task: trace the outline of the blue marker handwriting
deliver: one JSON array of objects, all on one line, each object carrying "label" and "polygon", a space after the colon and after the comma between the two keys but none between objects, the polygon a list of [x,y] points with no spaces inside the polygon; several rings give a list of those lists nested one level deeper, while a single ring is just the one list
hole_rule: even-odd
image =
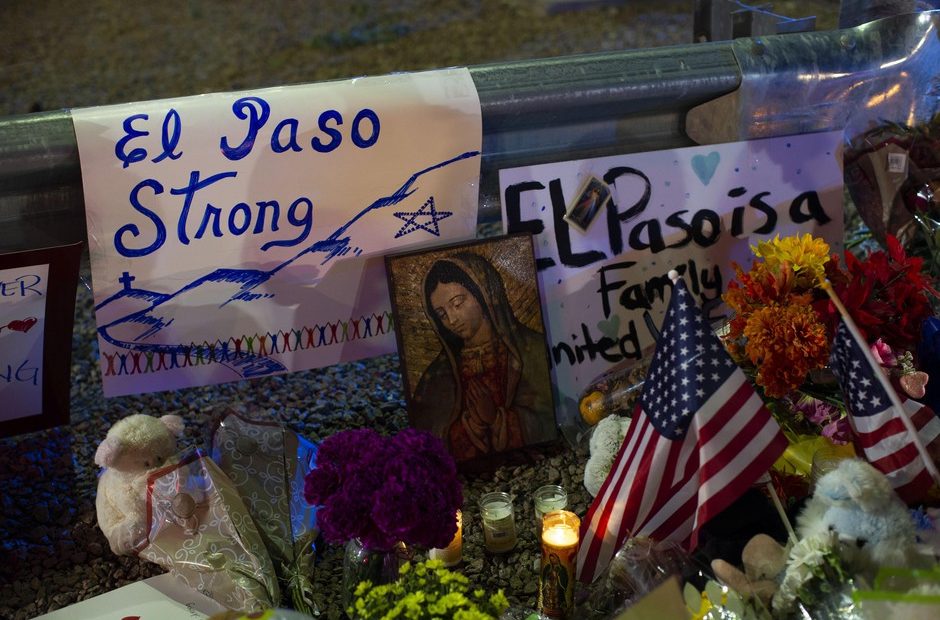
[{"label": "blue marker handwriting", "polygon": [[0,365],[0,382],[6,382],[7,384],[16,383],[26,383],[34,386],[38,385],[39,373],[39,368],[30,365],[29,359],[24,359],[17,367],[13,364],[7,363]]},{"label": "blue marker handwriting", "polygon": [[[307,239],[313,226],[314,204],[310,197],[301,195],[284,198],[264,197],[219,207],[196,197],[205,188],[226,183],[238,176],[238,170],[229,170],[208,174],[194,168],[187,179],[170,188],[156,178],[145,178],[136,183],[128,194],[128,205],[146,221],[131,221],[119,227],[114,235],[115,250],[123,257],[136,258],[150,255],[164,246],[170,233],[166,222],[150,205],[154,197],[166,193],[181,197],[174,235],[182,245],[188,245],[194,240],[212,237],[255,235],[287,229],[291,231],[285,238],[266,242],[261,247],[262,252],[274,247],[291,247],[299,245]],[[229,161],[238,161],[252,154],[261,138],[265,138],[272,154],[299,153],[308,149],[323,154],[337,150],[349,139],[352,148],[367,149],[378,143],[382,125],[377,113],[369,108],[360,109],[347,124],[342,113],[334,109],[323,110],[315,119],[316,128],[303,126],[300,119],[289,117],[278,120],[272,129],[268,127],[272,114],[270,103],[257,95],[237,99],[232,106],[232,114],[246,124],[238,136],[222,136],[219,140],[219,152]],[[116,143],[114,153],[124,168],[145,160],[155,163],[179,159],[183,154],[179,145],[184,125],[180,114],[171,107],[160,122],[143,113],[130,115],[122,121],[123,136]],[[299,136],[312,133],[313,137],[304,143]]]},{"label": "blue marker handwriting", "polygon": [[36,274],[26,274],[17,277],[9,281],[4,281],[0,280],[0,297],[16,297],[20,298],[36,296],[43,296],[43,291],[37,288],[42,281],[42,277]]},{"label": "blue marker handwriting", "polygon": [[[130,288],[133,276],[126,274],[120,279],[125,289],[97,305],[96,311],[128,294],[151,303],[148,307],[128,314],[98,328],[99,335],[107,342],[119,348],[174,356],[191,354],[192,344],[165,344],[144,342],[174,322],[169,303],[203,287],[218,289],[220,284],[229,284],[232,292],[219,299],[219,309],[233,302],[250,302],[269,297],[253,292],[256,288],[302,257],[311,254],[324,254],[321,265],[338,256],[344,256],[353,246],[349,228],[372,212],[401,203],[417,191],[416,183],[423,176],[452,164],[479,156],[480,151],[468,151],[415,172],[392,193],[376,200],[361,210],[327,237],[316,242],[269,270],[226,268],[217,269],[186,284],[174,293],[167,295]],[[260,376],[285,371],[286,367],[276,359],[245,352],[235,352],[219,346],[211,352],[212,360],[229,368],[244,378]],[[131,340],[113,335],[114,329],[136,327],[137,335]],[[414,227],[411,233],[423,227]]]}]

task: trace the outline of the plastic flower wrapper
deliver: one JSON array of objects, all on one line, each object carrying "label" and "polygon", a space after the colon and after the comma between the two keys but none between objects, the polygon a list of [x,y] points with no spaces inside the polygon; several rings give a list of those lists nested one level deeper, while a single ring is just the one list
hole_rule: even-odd
[{"label": "plastic flower wrapper", "polygon": [[892,568],[882,568],[876,576],[872,590],[858,590],[852,596],[864,620],[880,620],[884,618],[903,618],[907,620],[934,620],[940,617],[940,566],[935,566],[930,570],[916,570]]},{"label": "plastic flower wrapper", "polygon": [[852,558],[858,550],[849,548],[839,541],[835,532],[829,532],[825,535],[808,537],[799,540],[790,548],[787,566],[781,586],[772,599],[773,614],[777,617],[788,617],[793,616],[815,620],[857,620],[861,618],[852,596],[857,587],[864,587],[864,581],[852,569]]},{"label": "plastic flower wrapper", "polygon": [[578,400],[580,413],[587,426],[595,426],[603,419],[611,415],[631,416],[634,405],[640,394],[645,373],[648,368],[648,362],[632,362],[627,365],[615,367],[603,373],[588,384],[581,392]]},{"label": "plastic flower wrapper", "polygon": [[303,498],[304,478],[314,468],[317,450],[315,445],[275,422],[253,420],[230,409],[225,412],[212,432],[210,455],[231,480],[245,504],[258,529],[271,557],[282,590],[289,594],[293,608],[312,615],[317,610],[312,598],[313,587],[310,580],[315,553],[314,542],[318,534],[316,523],[316,509],[308,504]]},{"label": "plastic flower wrapper", "polygon": [[627,540],[614,556],[609,565],[591,587],[587,600],[578,606],[576,611],[579,617],[597,616],[604,617],[629,607],[672,576],[686,577],[696,572],[687,554],[677,542],[671,541],[658,542],[646,537],[634,537]]},{"label": "plastic flower wrapper", "polygon": [[[861,216],[879,243],[884,244],[888,235],[894,235],[906,243],[914,237],[916,217],[936,221],[937,205],[917,204],[925,199],[925,192],[935,191],[940,183],[940,113],[926,122],[915,125],[891,122],[882,122],[870,130],[852,139],[844,154],[846,184]],[[930,224],[921,221],[921,227]]]},{"label": "plastic flower wrapper", "polygon": [[149,521],[148,544],[140,551],[139,556],[160,565],[179,577],[189,586],[233,610],[252,612],[277,606],[280,596],[273,566],[260,534],[233,483],[208,456],[197,450],[182,457],[179,462],[156,471],[148,477],[147,500],[147,513]]}]

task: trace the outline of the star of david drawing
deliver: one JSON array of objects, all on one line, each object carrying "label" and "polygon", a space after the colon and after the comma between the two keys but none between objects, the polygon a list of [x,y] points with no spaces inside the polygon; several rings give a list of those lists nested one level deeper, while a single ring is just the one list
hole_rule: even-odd
[{"label": "star of david drawing", "polygon": [[[413,232],[422,229],[430,233],[435,236],[440,236],[439,222],[444,219],[453,215],[453,211],[436,211],[433,195],[422,206],[418,211],[412,212],[396,212],[392,215],[406,222],[395,235],[396,239]],[[417,221],[419,217],[430,218],[430,221],[425,220],[421,222]]]}]

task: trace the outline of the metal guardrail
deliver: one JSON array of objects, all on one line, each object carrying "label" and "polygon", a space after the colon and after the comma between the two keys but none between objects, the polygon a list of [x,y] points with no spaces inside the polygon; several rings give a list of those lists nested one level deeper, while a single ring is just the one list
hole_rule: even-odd
[{"label": "metal guardrail", "polygon": [[[924,119],[937,112],[940,99],[940,11],[892,17],[849,29],[555,58],[470,67],[482,104],[483,142],[480,219],[495,219],[499,212],[497,170],[508,167],[767,136],[810,132],[841,126],[860,126],[881,114],[901,120]],[[78,151],[68,110],[0,118],[0,252],[48,246],[82,240],[85,235],[84,209]],[[866,103],[900,84],[904,95],[865,109]]]},{"label": "metal guardrail", "polygon": [[[481,192],[481,216],[485,219],[497,215],[498,195],[497,172],[500,168],[573,158],[691,145],[681,125],[686,110],[737,88],[741,78],[729,42],[713,44],[594,54],[478,66],[469,69],[481,99],[483,122],[483,150]],[[78,152],[69,111],[61,111],[0,118],[0,252],[83,240],[85,232],[84,208]]]}]

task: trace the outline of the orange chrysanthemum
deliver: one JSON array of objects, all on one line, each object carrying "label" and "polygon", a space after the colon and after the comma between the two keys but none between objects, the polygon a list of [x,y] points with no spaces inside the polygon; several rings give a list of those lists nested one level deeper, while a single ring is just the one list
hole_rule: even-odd
[{"label": "orange chrysanthemum", "polygon": [[762,262],[755,265],[745,274],[737,264],[733,264],[736,274],[736,280],[730,281],[723,299],[734,312],[734,318],[730,321],[728,339],[737,341],[743,334],[744,328],[755,311],[772,305],[807,304],[812,300],[812,292],[797,293],[794,289],[796,280],[794,273],[787,263],[783,263],[776,269],[770,269]]},{"label": "orange chrysanthemum", "polygon": [[763,387],[767,396],[777,398],[784,396],[801,385],[811,370],[821,368],[827,363],[829,356],[829,343],[826,330],[811,306],[798,302],[785,305],[774,304],[755,309],[750,315],[743,327],[743,335],[746,339],[745,354],[758,370],[755,382]]}]

